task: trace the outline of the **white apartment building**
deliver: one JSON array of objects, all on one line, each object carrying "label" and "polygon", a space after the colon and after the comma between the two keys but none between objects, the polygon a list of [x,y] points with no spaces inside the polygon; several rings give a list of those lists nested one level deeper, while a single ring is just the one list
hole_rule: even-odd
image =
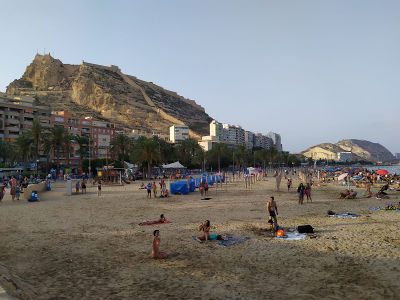
[{"label": "white apartment building", "polygon": [[210,136],[214,137],[219,141],[223,141],[224,139],[224,129],[222,124],[215,120],[212,120],[210,124]]},{"label": "white apartment building", "polygon": [[245,142],[247,149],[252,150],[254,146],[254,140],[255,134],[253,132],[249,131],[245,131]]},{"label": "white apartment building", "polygon": [[176,143],[185,140],[189,138],[189,127],[185,125],[174,125],[170,127],[170,140],[172,143]]},{"label": "white apartment building", "polygon": [[270,132],[266,135],[271,138],[273,142],[273,145],[278,151],[282,151],[283,147],[282,148],[281,137],[279,134],[272,132]]},{"label": "white apartment building", "polygon": [[245,131],[242,127],[233,125],[225,124],[223,124],[223,129],[224,127],[226,134],[227,132],[227,138],[226,142],[233,145],[244,145],[245,143]]}]

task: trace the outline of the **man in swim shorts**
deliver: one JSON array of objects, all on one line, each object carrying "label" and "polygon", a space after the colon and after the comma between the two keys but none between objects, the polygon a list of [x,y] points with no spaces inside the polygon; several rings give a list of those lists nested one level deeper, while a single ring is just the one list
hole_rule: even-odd
[{"label": "man in swim shorts", "polygon": [[267,203],[267,207],[270,217],[273,221],[273,229],[276,231],[278,227],[277,219],[278,211],[277,205],[275,201],[273,196],[270,196],[270,197]]}]

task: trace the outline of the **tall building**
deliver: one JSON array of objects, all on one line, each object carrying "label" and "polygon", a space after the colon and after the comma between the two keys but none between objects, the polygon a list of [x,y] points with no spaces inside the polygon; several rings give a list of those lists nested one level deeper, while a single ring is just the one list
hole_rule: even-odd
[{"label": "tall building", "polygon": [[8,97],[4,94],[0,94],[0,139],[7,141],[15,141],[23,131],[32,127],[33,121],[36,117],[41,124],[43,128],[51,128],[51,113],[48,107],[34,105],[34,99],[29,97],[21,97],[12,98]]},{"label": "tall building", "polygon": [[396,159],[400,159],[400,153],[395,153],[395,155]]},{"label": "tall building", "polygon": [[174,125],[170,127],[170,140],[172,143],[176,143],[185,140],[189,138],[189,127],[185,125]]},{"label": "tall building", "polygon": [[245,131],[245,140],[246,148],[250,150],[252,150],[254,146],[254,140],[255,134],[253,132],[249,131]]},{"label": "tall building", "polygon": [[223,141],[224,139],[224,129],[222,124],[215,120],[212,120],[210,124],[210,135],[211,137],[215,137],[218,141]]},{"label": "tall building", "polygon": [[273,145],[273,141],[271,138],[264,135],[260,133],[256,133],[254,137],[254,147],[264,149],[270,149]]},{"label": "tall building", "polygon": [[282,148],[281,137],[279,134],[272,132],[270,132],[266,135],[271,138],[273,142],[273,145],[278,151],[282,151],[283,147]]},{"label": "tall building", "polygon": [[239,126],[231,125],[227,124],[223,124],[223,128],[225,129],[227,134],[227,138],[226,142],[233,145],[244,145],[245,143],[245,132],[243,128]]}]

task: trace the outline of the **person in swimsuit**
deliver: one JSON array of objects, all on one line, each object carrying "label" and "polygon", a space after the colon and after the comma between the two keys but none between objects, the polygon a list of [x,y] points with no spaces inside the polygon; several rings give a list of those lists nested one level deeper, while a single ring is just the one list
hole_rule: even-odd
[{"label": "person in swimsuit", "polygon": [[160,240],[160,231],[158,230],[154,230],[153,234],[154,238],[153,239],[152,248],[151,257],[155,259],[164,259],[168,257],[168,256],[166,253],[159,250],[161,241]]},{"label": "person in swimsuit", "polygon": [[81,187],[82,193],[85,193],[86,195],[86,181],[87,180],[83,179]]},{"label": "person in swimsuit", "polygon": [[102,183],[100,179],[98,182],[98,196],[101,196]]},{"label": "person in swimsuit", "polygon": [[205,241],[210,239],[210,222],[211,221],[207,220],[205,222],[199,225],[199,230],[203,232],[203,235],[199,237],[198,238],[199,241]]},{"label": "person in swimsuit", "polygon": [[290,178],[288,178],[287,185],[288,191],[289,193],[292,183],[292,179]]},{"label": "person in swimsuit", "polygon": [[165,214],[161,214],[159,220],[160,223],[165,223],[167,221],[164,215]]},{"label": "person in swimsuit", "polygon": [[278,223],[277,220],[278,210],[277,205],[275,201],[273,196],[271,196],[268,201],[267,203],[267,207],[270,217],[273,221],[273,229],[276,231],[278,227]]}]

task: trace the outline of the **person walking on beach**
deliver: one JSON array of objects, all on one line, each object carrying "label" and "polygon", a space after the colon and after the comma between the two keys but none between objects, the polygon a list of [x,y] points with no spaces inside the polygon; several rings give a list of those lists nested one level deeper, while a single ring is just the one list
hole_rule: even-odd
[{"label": "person walking on beach", "polygon": [[274,231],[276,231],[278,227],[277,217],[278,213],[278,210],[276,202],[273,196],[270,196],[270,197],[267,203],[267,209],[269,213],[269,215],[273,222],[273,227]]},{"label": "person walking on beach", "polygon": [[280,191],[280,187],[282,176],[282,172],[278,172],[280,173],[277,173],[276,180],[276,187],[278,192]]},{"label": "person walking on beach", "polygon": [[289,192],[292,185],[292,179],[290,178],[288,178],[287,184],[288,192]]},{"label": "person walking on beach", "polygon": [[206,180],[204,183],[204,192],[205,196],[207,196],[208,190],[209,188],[208,183]]},{"label": "person walking on beach", "polygon": [[303,184],[304,183],[300,183],[299,188],[298,186],[297,192],[299,195],[299,204],[303,204],[304,198],[305,188]]},{"label": "person walking on beach", "polygon": [[146,186],[147,196],[147,198],[151,198],[152,186],[153,185],[149,182]]},{"label": "person walking on beach", "polygon": [[304,192],[307,198],[307,203],[308,201],[312,202],[311,193],[311,184],[309,183],[308,182],[305,188]]},{"label": "person walking on beach", "polygon": [[154,199],[155,198],[157,197],[157,186],[155,182],[153,182],[152,187]]},{"label": "person walking on beach", "polygon": [[11,190],[10,188],[10,192],[13,202],[15,199],[16,193],[17,181],[15,177],[13,176],[12,175],[10,182]]},{"label": "person walking on beach", "polygon": [[4,182],[1,186],[0,184],[0,203],[3,199],[5,194],[5,187]]},{"label": "person walking on beach", "polygon": [[86,194],[86,179],[84,179],[83,178],[81,187],[82,193]]},{"label": "person walking on beach", "polygon": [[98,191],[98,196],[101,196],[102,187],[102,183],[100,179],[98,182],[98,189],[97,187]]}]

